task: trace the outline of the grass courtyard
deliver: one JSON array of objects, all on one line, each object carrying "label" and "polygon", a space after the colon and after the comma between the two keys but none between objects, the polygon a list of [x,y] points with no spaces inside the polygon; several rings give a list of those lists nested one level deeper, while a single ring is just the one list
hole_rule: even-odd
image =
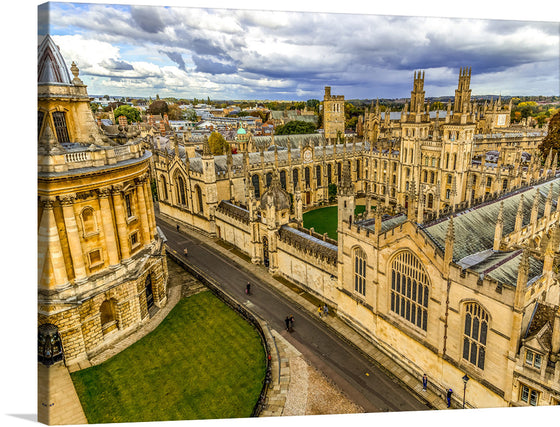
[{"label": "grass courtyard", "polygon": [[206,291],[181,300],[155,330],[120,353],[100,365],[72,373],[72,379],[89,423],[112,423],[249,417],[259,397],[266,368],[265,354],[259,335],[253,327],[211,293]]},{"label": "grass courtyard", "polygon": [[[313,227],[316,232],[321,234],[328,233],[328,236],[333,239],[338,240],[337,228],[338,222],[337,208],[339,208],[335,205],[309,211],[303,214],[303,226],[308,229]],[[361,213],[365,211],[365,205],[358,205],[355,209],[355,214]]]}]

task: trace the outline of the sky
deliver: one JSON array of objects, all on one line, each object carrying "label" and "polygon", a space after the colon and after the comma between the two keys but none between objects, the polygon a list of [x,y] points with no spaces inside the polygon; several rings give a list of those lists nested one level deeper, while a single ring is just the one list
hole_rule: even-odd
[{"label": "sky", "polygon": [[560,26],[558,22],[386,15],[209,8],[171,7],[117,4],[51,3],[39,11],[39,35],[50,32],[69,65],[74,60],[80,69],[80,75],[91,95],[151,96],[207,99],[271,99],[292,100],[323,99],[324,86],[332,86],[332,94],[343,95],[348,99],[410,97],[414,71],[424,70],[426,97],[455,95],[460,67],[472,67],[471,87],[473,95],[557,95],[559,91]]}]

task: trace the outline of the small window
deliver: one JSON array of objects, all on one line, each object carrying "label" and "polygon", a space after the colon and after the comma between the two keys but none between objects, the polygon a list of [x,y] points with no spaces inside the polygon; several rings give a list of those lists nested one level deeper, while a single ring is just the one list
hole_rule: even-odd
[{"label": "small window", "polygon": [[539,397],[539,392],[527,386],[523,385],[522,384],[521,395],[521,401],[522,401],[532,406],[537,406]]},{"label": "small window", "polygon": [[130,237],[131,247],[133,247],[134,248],[137,244],[138,246],[139,241],[138,236],[138,232],[134,232]]},{"label": "small window", "polygon": [[132,194],[129,193],[125,194],[125,201],[126,207],[127,217],[130,218],[133,216],[132,205],[131,195]]},{"label": "small window", "polygon": [[86,208],[82,211],[81,215],[84,235],[87,236],[93,234],[97,232],[97,227],[95,219],[94,212],[92,208]]},{"label": "small window", "polygon": [[102,252],[98,249],[95,250],[88,253],[89,261],[90,268],[94,267],[102,263],[101,253]]},{"label": "small window", "polygon": [[534,353],[533,351],[527,350],[526,353],[525,363],[528,365],[533,367],[539,369],[541,368],[542,356],[538,353]]},{"label": "small window", "polygon": [[45,113],[42,111],[38,111],[38,134],[40,137],[41,133],[42,126],[44,119]]}]

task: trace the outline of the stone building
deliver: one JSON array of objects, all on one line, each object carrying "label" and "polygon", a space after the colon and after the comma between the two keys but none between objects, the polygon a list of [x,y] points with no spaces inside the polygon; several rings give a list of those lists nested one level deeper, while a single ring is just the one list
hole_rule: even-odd
[{"label": "stone building", "polygon": [[339,134],[345,135],[345,129],[344,95],[331,95],[331,88],[327,86],[325,89],[323,104],[323,120],[324,134],[325,138],[332,138],[336,139]]},{"label": "stone building", "polygon": [[48,34],[39,46],[38,57],[38,274],[38,312],[39,330],[57,330],[62,342],[65,363],[69,366],[87,367],[89,358],[113,342],[122,338],[149,319],[152,313],[167,302],[167,272],[164,243],[156,227],[149,177],[151,152],[144,149],[140,140],[131,140],[121,145],[103,135],[93,117],[86,87],[79,78],[79,70],[73,62],[71,77],[60,51]]},{"label": "stone building", "polygon": [[[325,115],[325,130],[332,124],[330,134],[251,137],[246,152],[212,157],[206,141],[202,156],[188,157],[184,146],[172,137],[154,147],[154,170],[161,214],[233,244],[257,263],[294,282],[335,308],[341,318],[385,351],[412,376],[429,375],[431,387],[443,395],[446,389],[463,390],[463,376],[470,378],[465,391],[466,407],[495,407],[513,405],[557,405],[560,395],[560,289],[558,271],[560,260],[560,179],[557,173],[557,155],[550,152],[543,166],[537,148],[545,133],[522,127],[514,127],[500,116],[509,114],[510,107],[502,107],[500,101],[480,109],[471,99],[470,69],[461,69],[453,107],[450,102],[444,114],[432,114],[423,94],[424,72],[415,73],[411,99],[397,119],[381,115],[378,104],[363,117],[363,139],[340,139],[335,119]],[[329,202],[329,184],[337,185],[338,241],[302,227],[303,210]],[[324,111],[335,112],[329,92],[326,88]],[[356,217],[354,211],[358,197],[366,212]]]}]

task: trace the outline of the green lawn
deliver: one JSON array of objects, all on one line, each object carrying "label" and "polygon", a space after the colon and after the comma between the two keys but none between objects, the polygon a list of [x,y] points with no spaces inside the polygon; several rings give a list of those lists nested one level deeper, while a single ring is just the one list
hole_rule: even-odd
[{"label": "green lawn", "polygon": [[102,364],[71,374],[89,423],[107,423],[250,417],[260,393],[266,369],[265,353],[259,336],[255,329],[210,292],[203,292],[181,300],[158,327],[151,333],[125,350]]},{"label": "green lawn", "polygon": [[[316,232],[322,234],[327,232],[329,237],[337,240],[338,236],[337,231],[338,220],[337,211],[338,207],[336,205],[316,209],[303,214],[303,224],[305,228],[309,228],[313,227]],[[365,205],[358,205],[355,209],[355,214],[360,213],[365,211]]]}]

